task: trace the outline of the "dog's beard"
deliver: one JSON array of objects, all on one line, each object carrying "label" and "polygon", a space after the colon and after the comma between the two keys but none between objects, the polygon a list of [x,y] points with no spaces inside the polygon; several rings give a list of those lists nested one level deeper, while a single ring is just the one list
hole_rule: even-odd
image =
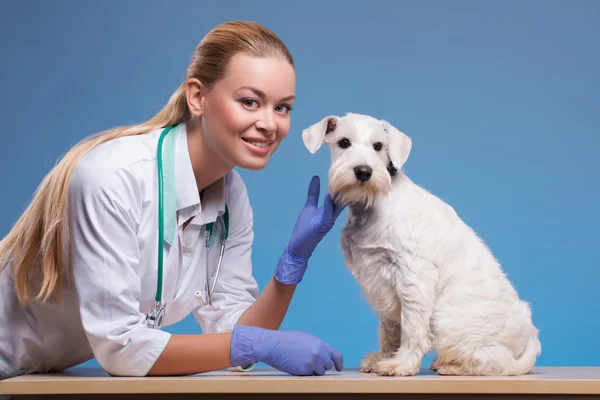
[{"label": "dog's beard", "polygon": [[391,180],[387,169],[383,168],[375,168],[370,179],[364,183],[357,180],[352,168],[340,165],[340,167],[332,167],[329,172],[329,191],[336,201],[344,205],[357,204],[365,208],[371,208],[379,197],[388,193],[391,187]]}]

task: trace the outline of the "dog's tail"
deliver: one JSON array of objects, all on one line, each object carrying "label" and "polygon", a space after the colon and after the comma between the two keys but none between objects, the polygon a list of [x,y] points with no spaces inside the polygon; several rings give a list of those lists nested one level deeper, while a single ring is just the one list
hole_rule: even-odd
[{"label": "dog's tail", "polygon": [[513,359],[513,363],[511,370],[511,375],[523,375],[529,373],[532,369],[535,364],[537,358],[541,353],[541,344],[538,338],[537,332],[531,336],[523,352],[517,357]]},{"label": "dog's tail", "polygon": [[472,363],[468,363],[462,367],[458,374],[473,375],[502,376],[515,376],[528,374],[534,366],[538,355],[541,354],[541,344],[536,333],[530,336],[524,349],[518,357],[515,357],[512,350],[504,345],[496,344],[477,349],[472,355]]}]

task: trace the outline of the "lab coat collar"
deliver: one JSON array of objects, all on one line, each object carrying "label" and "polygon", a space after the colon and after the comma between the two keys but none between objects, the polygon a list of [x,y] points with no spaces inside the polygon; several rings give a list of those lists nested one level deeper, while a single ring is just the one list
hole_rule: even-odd
[{"label": "lab coat collar", "polygon": [[197,216],[191,223],[196,224],[203,225],[210,222],[214,222],[218,216],[224,213],[225,207],[225,178],[221,178],[203,190],[202,202],[201,202],[189,154],[188,147],[186,123],[181,123],[178,128],[176,147],[176,201],[178,217],[178,227],[192,217]]}]

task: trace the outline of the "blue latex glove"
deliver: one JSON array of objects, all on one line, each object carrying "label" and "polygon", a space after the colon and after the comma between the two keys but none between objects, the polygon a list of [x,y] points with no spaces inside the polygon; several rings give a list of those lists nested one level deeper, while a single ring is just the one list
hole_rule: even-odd
[{"label": "blue latex glove", "polygon": [[324,375],[326,371],[334,368],[338,371],[343,370],[343,358],[341,352],[315,336],[302,331],[270,330],[253,326],[235,325],[233,329],[230,350],[231,365],[235,367],[262,362],[283,372],[293,375]]},{"label": "blue latex glove", "polygon": [[309,259],[317,245],[330,230],[345,206],[335,203],[328,193],[325,198],[323,206],[318,208],[320,189],[320,180],[318,176],[313,176],[309,186],[307,200],[304,207],[299,216],[290,238],[276,268],[274,276],[279,281],[286,284],[297,284],[302,280]]}]

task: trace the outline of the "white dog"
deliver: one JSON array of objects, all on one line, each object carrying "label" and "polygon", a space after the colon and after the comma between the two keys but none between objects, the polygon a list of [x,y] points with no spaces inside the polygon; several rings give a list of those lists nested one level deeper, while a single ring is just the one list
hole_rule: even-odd
[{"label": "white dog", "polygon": [[347,220],[342,232],[341,244],[347,268],[357,280],[367,300],[379,315],[379,351],[369,354],[361,363],[361,371],[396,376],[414,375],[419,371],[424,355],[433,348],[437,356],[430,368],[441,375],[519,375],[529,373],[541,351],[537,328],[532,324],[530,306],[520,299],[495,258],[480,238],[457,215],[453,208],[412,182],[401,170],[411,152],[412,140],[386,121],[364,115],[349,113],[343,117],[329,116],[303,131],[303,141],[309,151],[314,154],[324,142],[330,147],[329,193],[347,205]]}]

